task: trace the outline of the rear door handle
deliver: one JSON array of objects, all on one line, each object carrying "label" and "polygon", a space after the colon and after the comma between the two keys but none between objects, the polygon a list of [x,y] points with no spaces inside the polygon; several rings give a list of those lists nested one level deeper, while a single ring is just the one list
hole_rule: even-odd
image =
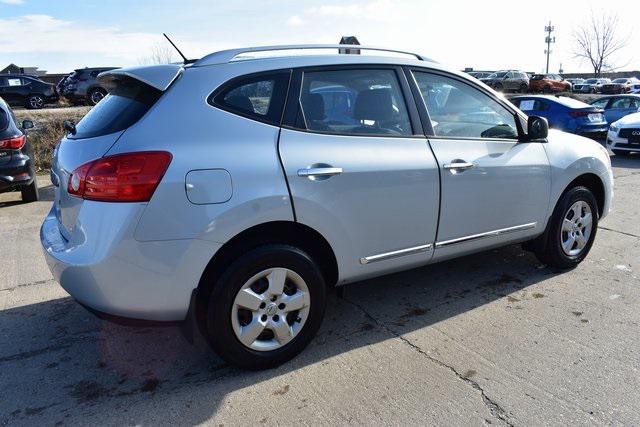
[{"label": "rear door handle", "polygon": [[304,168],[297,171],[298,176],[303,177],[329,177],[343,173],[343,169],[338,167],[319,167],[315,168]]},{"label": "rear door handle", "polygon": [[452,170],[456,170],[460,169],[464,170],[472,168],[474,165],[473,163],[462,161],[453,161],[452,163],[446,164],[443,165],[444,169]]}]

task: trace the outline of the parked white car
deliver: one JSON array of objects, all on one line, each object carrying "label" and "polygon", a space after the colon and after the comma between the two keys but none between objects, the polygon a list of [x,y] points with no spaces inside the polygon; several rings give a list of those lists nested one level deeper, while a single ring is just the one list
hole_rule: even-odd
[{"label": "parked white car", "polygon": [[[360,55],[337,54],[342,45],[261,47],[216,52],[187,65],[170,64],[110,70],[98,77],[111,92],[76,125],[68,124],[69,133],[57,146],[51,166],[56,199],[41,229],[41,242],[53,276],[79,302],[101,316],[159,321],[182,321],[193,318],[214,350],[231,363],[254,369],[276,366],[298,354],[312,339],[323,319],[328,288],[510,244],[525,243],[545,264],[561,270],[577,266],[587,255],[595,239],[598,221],[610,211],[614,184],[607,150],[592,140],[548,128],[546,119],[525,114],[477,79],[416,54],[359,46]],[[326,54],[298,55],[300,49],[323,50]],[[271,53],[271,57],[254,57],[255,52]]]},{"label": "parked white car", "polygon": [[640,152],[640,112],[631,114],[625,116],[619,120],[611,124],[607,136],[607,144],[611,151],[619,155],[628,154],[634,152]]}]

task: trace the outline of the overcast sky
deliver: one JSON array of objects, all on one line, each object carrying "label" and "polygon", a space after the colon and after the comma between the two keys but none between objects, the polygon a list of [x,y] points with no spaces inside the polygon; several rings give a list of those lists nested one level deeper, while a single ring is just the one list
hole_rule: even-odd
[{"label": "overcast sky", "polygon": [[640,1],[609,2],[585,0],[526,1],[450,0],[443,1],[413,0],[260,0],[217,1],[211,0],[0,0],[0,69],[12,62],[22,66],[37,66],[50,72],[66,72],[83,66],[128,66],[142,63],[152,47],[163,43],[161,32],[167,32],[189,57],[197,57],[224,48],[275,44],[336,43],[342,35],[356,35],[362,44],[409,49],[458,68],[471,67],[482,69],[516,68],[537,72],[545,71],[544,26],[551,20],[556,29],[550,71],[557,72],[561,63],[565,72],[589,71],[589,65],[574,59],[572,31],[594,13],[603,13],[603,4],[620,17],[619,33],[632,34],[630,45],[619,55],[619,63],[628,64],[625,69],[640,70],[640,28],[633,33],[634,24],[640,16]]}]

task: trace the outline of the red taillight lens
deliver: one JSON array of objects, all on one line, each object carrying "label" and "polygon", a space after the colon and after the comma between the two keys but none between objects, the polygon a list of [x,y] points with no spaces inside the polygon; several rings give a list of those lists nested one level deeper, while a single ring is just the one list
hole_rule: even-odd
[{"label": "red taillight lens", "polygon": [[3,140],[0,140],[0,149],[19,149],[23,147],[26,141],[26,137],[23,135],[20,136]]},{"label": "red taillight lens", "polygon": [[73,171],[69,179],[67,190],[69,194],[89,200],[113,202],[144,202],[149,201],[172,159],[172,155],[167,152],[135,152],[104,157],[82,165]]},{"label": "red taillight lens", "polygon": [[579,111],[573,111],[569,112],[569,114],[571,117],[575,118],[588,116],[588,115],[593,112]]}]

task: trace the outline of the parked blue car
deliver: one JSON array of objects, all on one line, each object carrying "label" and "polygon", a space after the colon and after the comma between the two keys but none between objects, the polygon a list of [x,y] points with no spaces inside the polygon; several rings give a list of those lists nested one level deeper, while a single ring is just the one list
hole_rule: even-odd
[{"label": "parked blue car", "polygon": [[547,119],[550,127],[572,133],[583,135],[595,135],[607,133],[608,127],[608,123],[605,118],[603,109],[582,102],[568,97],[562,97],[539,95],[532,95],[530,96],[517,96],[510,99],[510,101],[526,114],[532,116],[539,116]]},{"label": "parked blue car", "polygon": [[604,109],[605,118],[608,123],[612,123],[629,114],[640,112],[640,95],[630,94],[628,95],[618,95],[598,98],[590,102],[590,105],[595,107]]}]

